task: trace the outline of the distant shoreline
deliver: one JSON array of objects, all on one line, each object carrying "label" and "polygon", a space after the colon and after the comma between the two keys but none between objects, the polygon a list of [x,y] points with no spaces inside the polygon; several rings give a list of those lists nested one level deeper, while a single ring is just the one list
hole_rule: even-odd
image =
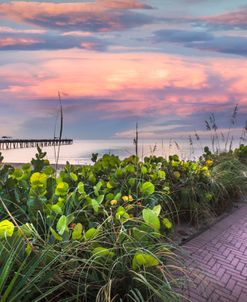
[{"label": "distant shoreline", "polygon": [[[12,162],[14,163],[8,162],[2,162],[3,165],[10,165],[14,167],[15,168],[22,168],[22,166],[26,163],[22,163]],[[65,164],[58,164],[58,169],[63,169],[65,166]],[[57,164],[52,164],[54,163],[50,164],[54,169],[56,165]]]}]

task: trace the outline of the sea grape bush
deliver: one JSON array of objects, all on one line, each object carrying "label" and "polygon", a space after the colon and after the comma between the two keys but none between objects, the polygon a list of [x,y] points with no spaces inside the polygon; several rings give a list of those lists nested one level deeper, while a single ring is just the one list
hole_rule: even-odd
[{"label": "sea grape bush", "polygon": [[[32,164],[24,164],[22,168],[15,168],[8,166],[1,166],[1,196],[6,201],[8,208],[22,223],[31,222],[38,222],[37,214],[41,213],[47,220],[47,224],[55,230],[55,225],[61,216],[67,216],[74,212],[75,217],[70,223],[77,219],[81,221],[85,230],[93,224],[99,224],[112,212],[117,220],[121,222],[134,218],[142,219],[143,209],[152,209],[159,205],[161,209],[161,216],[172,222],[182,218],[193,222],[204,217],[205,209],[209,212],[218,212],[217,207],[221,197],[221,192],[215,184],[215,172],[219,168],[214,163],[214,159],[209,158],[209,153],[205,154],[199,161],[182,160],[176,155],[170,156],[168,160],[157,156],[146,157],[142,163],[137,157],[132,156],[122,161],[116,156],[106,154],[93,165],[74,166],[67,163],[60,172],[58,177],[55,176],[55,171],[45,158],[45,154],[39,148],[36,158],[32,160]],[[239,155],[243,154],[244,147],[240,146],[234,153]],[[164,234],[167,231],[165,227]]]},{"label": "sea grape bush", "polygon": [[[224,209],[224,199],[233,196],[233,192],[244,190],[246,182],[245,146],[240,146],[225,160],[221,161],[220,155],[216,159],[207,148],[199,161],[182,160],[176,155],[170,156],[167,160],[162,157],[150,156],[141,161],[135,155],[121,161],[117,156],[105,154],[102,158],[93,157],[93,165],[74,166],[67,163],[58,175],[45,158],[46,154],[39,147],[35,159],[19,168],[1,164],[0,170],[0,240],[10,241],[17,237],[22,238],[26,256],[35,257],[47,248],[50,256],[44,259],[45,267],[50,259],[56,259],[57,271],[62,278],[51,275],[53,280],[50,285],[53,289],[64,282],[69,284],[64,290],[63,295],[72,297],[70,301],[109,301],[103,297],[110,296],[113,301],[131,301],[138,296],[145,301],[176,301],[180,297],[172,288],[178,286],[178,279],[172,276],[180,270],[178,260],[173,254],[174,246],[170,246],[166,238],[172,232],[173,226],[181,220],[195,224],[213,214],[220,214]],[[229,161],[235,166],[234,170]],[[227,182],[231,178],[231,185]]]}]

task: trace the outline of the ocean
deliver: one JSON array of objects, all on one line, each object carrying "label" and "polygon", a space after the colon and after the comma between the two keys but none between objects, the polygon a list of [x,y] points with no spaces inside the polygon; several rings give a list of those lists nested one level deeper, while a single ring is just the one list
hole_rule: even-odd
[{"label": "ocean", "polygon": [[[59,164],[65,164],[67,160],[72,164],[86,164],[91,163],[91,157],[92,153],[98,153],[100,158],[104,153],[117,155],[122,159],[134,154],[135,154],[135,147],[132,140],[75,140],[72,145],[67,145],[61,146],[59,160]],[[153,155],[162,156],[167,158],[169,155],[178,154],[183,159],[194,159],[201,155],[203,151],[202,146],[209,145],[209,141],[199,142],[193,142],[193,149],[188,140],[189,139],[176,141],[172,140],[160,140],[140,140],[139,145],[139,156],[142,160],[146,156]],[[27,149],[22,149],[0,150],[0,151],[4,157],[4,163],[24,163],[29,162],[35,156],[36,150],[35,148],[25,148]],[[41,150],[47,152],[47,158],[51,163],[55,163],[54,147],[45,147]]]}]

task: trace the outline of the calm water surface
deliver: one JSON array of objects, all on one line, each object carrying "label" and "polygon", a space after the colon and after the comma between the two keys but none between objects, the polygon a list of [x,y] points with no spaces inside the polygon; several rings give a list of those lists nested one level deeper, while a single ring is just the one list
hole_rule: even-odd
[{"label": "calm water surface", "polygon": [[[118,155],[121,159],[129,156],[135,153],[135,149],[132,140],[77,140],[71,145],[65,146],[61,146],[59,162],[61,165],[68,161],[73,164],[83,164],[91,162],[91,154],[98,152],[100,157],[105,153]],[[196,157],[202,153],[202,145],[208,145],[207,141],[200,143],[195,142],[194,147],[194,153],[187,139],[178,141],[177,142],[168,140],[164,141],[158,140],[140,140],[139,147],[139,157],[143,158],[144,156],[153,154],[155,155],[167,157],[172,154],[177,154],[185,159]],[[23,149],[1,150],[4,157],[4,162],[15,163],[21,163],[28,162],[35,156],[36,150],[35,148]],[[47,152],[47,157],[51,163],[55,163],[54,147],[44,147],[43,150]]]}]

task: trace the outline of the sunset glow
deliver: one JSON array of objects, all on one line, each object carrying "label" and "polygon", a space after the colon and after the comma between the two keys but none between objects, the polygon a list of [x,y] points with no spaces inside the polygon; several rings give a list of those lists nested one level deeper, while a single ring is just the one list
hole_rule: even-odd
[{"label": "sunset glow", "polygon": [[[58,107],[57,96],[59,90],[62,94],[67,135],[79,138],[109,138],[130,136],[136,121],[143,127],[143,136],[167,137],[180,132],[182,127],[186,134],[195,129],[204,130],[204,121],[211,112],[215,112],[223,128],[227,127],[231,113],[235,105],[239,103],[239,117],[237,127],[241,127],[246,119],[247,107],[247,33],[247,9],[243,1],[222,1],[216,6],[213,1],[201,1],[199,6],[195,1],[181,0],[175,2],[154,0],[147,1],[127,0],[99,0],[83,2],[77,1],[72,2],[16,1],[5,1],[0,3],[0,71],[1,135],[9,135],[18,137],[38,135],[45,136],[51,135]],[[103,124],[104,132],[99,132]],[[39,128],[44,125],[42,133]]]}]

